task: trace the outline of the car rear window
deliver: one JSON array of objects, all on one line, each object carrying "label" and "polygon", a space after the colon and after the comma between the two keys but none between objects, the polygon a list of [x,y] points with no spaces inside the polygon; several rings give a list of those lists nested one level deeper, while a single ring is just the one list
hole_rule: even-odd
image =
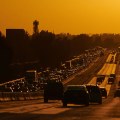
[{"label": "car rear window", "polygon": [[83,86],[69,86],[68,85],[67,90],[85,90],[85,87]]},{"label": "car rear window", "polygon": [[96,93],[100,92],[100,89],[96,86],[87,86],[88,91],[91,92],[98,92]]}]

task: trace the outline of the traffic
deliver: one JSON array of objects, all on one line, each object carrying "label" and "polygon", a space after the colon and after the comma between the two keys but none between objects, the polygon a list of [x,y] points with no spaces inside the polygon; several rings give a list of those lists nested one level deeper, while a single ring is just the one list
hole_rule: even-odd
[{"label": "traffic", "polygon": [[3,92],[36,92],[43,89],[45,83],[46,84],[47,79],[48,80],[53,80],[57,79],[62,81],[62,82],[64,81],[74,74],[79,71],[81,71],[85,69],[92,63],[96,60],[104,53],[105,49],[100,47],[96,47],[96,48],[88,50],[87,50],[82,54],[78,56],[74,56],[71,60],[69,60],[64,63],[62,63],[60,67],[52,69],[53,68],[47,68],[42,70],[36,71],[38,70],[27,70],[22,78],[21,78],[14,80],[1,84],[0,85],[0,91]]},{"label": "traffic", "polygon": [[[63,106],[67,106],[67,104],[72,103],[83,104],[83,103],[88,106],[91,103],[97,103],[102,104],[102,99],[106,98],[109,94],[112,85],[120,82],[116,80],[116,66],[117,68],[116,59],[117,53],[113,51],[113,52],[108,53],[106,61],[103,66],[93,77],[87,83],[78,85],[76,84],[68,84],[68,83],[73,80],[69,78],[76,76],[76,73],[81,73],[89,68],[90,64],[91,64],[101,57],[101,52],[103,57],[103,49],[98,49],[97,54],[96,52],[93,56],[93,51],[88,53],[88,50],[84,55],[84,56],[89,59],[86,60],[82,58],[82,60],[86,61],[81,64],[81,60],[76,62],[74,62],[70,63],[68,68],[68,63],[67,61],[67,66],[64,67],[64,70],[63,68],[58,70],[59,69],[52,70],[48,69],[45,71],[37,73],[37,71],[35,70],[30,70],[26,71],[25,77],[20,79],[1,84],[0,86],[1,90],[0,95],[0,99],[1,101],[20,100],[26,100],[39,99],[44,98],[44,103],[48,102],[48,100],[61,100],[63,104]],[[119,88],[115,91],[117,91],[114,96],[119,96]],[[85,98],[80,95],[84,96],[84,94],[87,94]],[[85,103],[79,101],[85,101],[83,100],[87,101]],[[81,87],[85,89],[81,89],[81,88]],[[79,92],[82,91],[83,93]]]}]

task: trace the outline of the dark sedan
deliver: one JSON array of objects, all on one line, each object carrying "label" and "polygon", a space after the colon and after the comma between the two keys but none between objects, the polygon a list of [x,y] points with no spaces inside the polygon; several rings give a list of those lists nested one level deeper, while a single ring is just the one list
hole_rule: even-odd
[{"label": "dark sedan", "polygon": [[63,95],[63,106],[65,107],[68,106],[66,105],[70,103],[77,104],[85,104],[87,107],[89,104],[89,95],[85,85],[68,85]]}]

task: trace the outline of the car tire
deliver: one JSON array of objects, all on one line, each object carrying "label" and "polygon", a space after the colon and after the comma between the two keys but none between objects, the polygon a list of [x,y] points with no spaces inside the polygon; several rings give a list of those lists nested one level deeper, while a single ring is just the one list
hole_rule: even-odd
[{"label": "car tire", "polygon": [[63,102],[63,107],[67,107],[67,103],[65,102]]},{"label": "car tire", "polygon": [[114,99],[116,96],[117,95],[114,95]]},{"label": "car tire", "polygon": [[97,103],[102,104],[102,100],[101,100]]},{"label": "car tire", "polygon": [[46,98],[44,98],[44,103],[48,103],[48,99]]},{"label": "car tire", "polygon": [[89,106],[89,102],[87,102],[86,101],[85,106]]},{"label": "car tire", "polygon": [[87,99],[85,103],[85,106],[89,106],[89,99]]}]

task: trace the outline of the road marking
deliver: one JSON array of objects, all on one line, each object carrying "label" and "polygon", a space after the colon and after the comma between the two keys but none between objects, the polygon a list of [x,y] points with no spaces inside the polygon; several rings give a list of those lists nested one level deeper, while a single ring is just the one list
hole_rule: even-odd
[{"label": "road marking", "polygon": [[40,114],[58,114],[62,112],[64,112],[71,109],[72,108],[63,108],[61,103],[57,104],[59,103],[52,105],[54,104],[37,104],[25,106],[17,107],[19,106],[12,108],[8,108],[2,109],[1,108],[0,113],[25,113]]}]

